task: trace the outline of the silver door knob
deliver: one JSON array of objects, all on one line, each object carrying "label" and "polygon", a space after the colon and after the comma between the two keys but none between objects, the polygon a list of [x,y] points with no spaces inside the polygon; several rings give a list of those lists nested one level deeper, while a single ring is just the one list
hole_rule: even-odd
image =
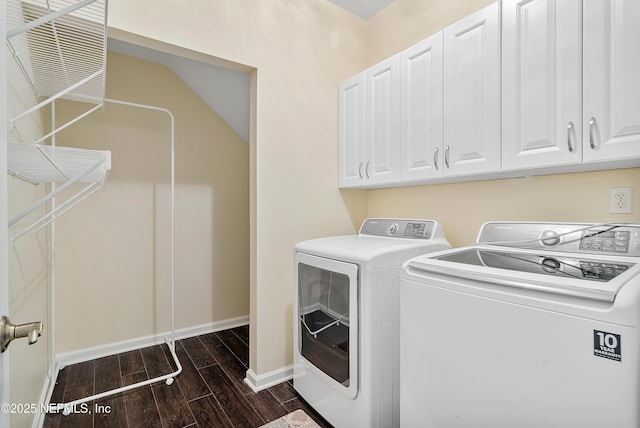
[{"label": "silver door knob", "polygon": [[26,337],[30,345],[37,342],[39,336],[41,335],[43,327],[43,323],[40,321],[29,323],[16,325],[11,322],[8,317],[2,316],[0,319],[0,352],[4,352],[7,348],[12,340],[19,338]]}]

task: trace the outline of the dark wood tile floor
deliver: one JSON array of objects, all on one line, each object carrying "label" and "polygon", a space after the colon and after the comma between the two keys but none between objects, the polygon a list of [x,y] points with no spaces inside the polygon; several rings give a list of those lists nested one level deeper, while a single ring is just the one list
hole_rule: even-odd
[{"label": "dark wood tile floor", "polygon": [[[184,370],[169,387],[163,382],[135,389],[87,404],[85,414],[80,406],[68,416],[52,413],[45,417],[44,428],[141,427],[258,427],[298,409],[302,409],[322,427],[332,427],[300,398],[289,381],[255,393],[244,383],[249,357],[249,332],[248,325],[232,329],[176,341],[176,352]],[[174,362],[165,344],[102,358],[65,367],[59,373],[50,403],[63,403],[169,373],[174,370]]]}]

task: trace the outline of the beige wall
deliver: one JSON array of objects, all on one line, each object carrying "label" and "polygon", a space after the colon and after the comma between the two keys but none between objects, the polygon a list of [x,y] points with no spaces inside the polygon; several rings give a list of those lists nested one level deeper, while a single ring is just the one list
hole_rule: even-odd
[{"label": "beige wall", "polygon": [[366,192],[339,192],[337,184],[337,83],[362,69],[365,63],[364,21],[324,0],[223,0],[190,2],[190,7],[166,0],[144,0],[133,3],[122,0],[116,0],[109,3],[109,23],[113,34],[124,38],[127,33],[146,37],[251,66],[256,68],[254,135],[251,144],[253,161],[251,202],[254,215],[252,244],[251,319],[250,368],[259,375],[292,363],[292,248],[296,242],[314,237],[353,232],[366,214]]},{"label": "beige wall", "polygon": [[[373,217],[380,216],[396,216],[432,218],[442,223],[451,242],[454,246],[465,245],[474,242],[479,228],[483,222],[491,220],[582,221],[589,222],[640,222],[640,207],[637,196],[634,201],[633,214],[609,214],[609,190],[614,187],[632,187],[634,195],[640,195],[640,169],[631,169],[476,182],[377,190],[368,192],[368,215]],[[369,22],[369,64],[373,64],[392,55],[437,32],[463,17],[491,4],[493,0],[448,1],[444,0],[396,0]]]},{"label": "beige wall", "polygon": [[[46,382],[49,365],[51,361],[50,342],[51,336],[47,288],[48,248],[47,230],[36,233],[29,233],[15,241],[15,245],[9,242],[8,259],[9,311],[5,314],[16,324],[43,320],[44,326],[43,333],[38,342],[30,346],[24,338],[16,341],[9,346],[11,380],[10,391],[11,403],[38,403]],[[7,62],[7,105],[9,117],[15,117],[37,103],[24,77],[18,69],[14,60],[9,58]],[[8,215],[10,219],[28,208],[46,193],[46,185],[37,186],[8,175]],[[8,137],[9,142],[31,143],[43,134],[42,117],[38,112],[19,121]],[[34,221],[45,214],[44,206],[17,223],[9,229],[9,239],[17,235]],[[35,414],[23,413],[11,414],[11,426],[30,426]]]},{"label": "beige wall", "polygon": [[[501,220],[548,221],[591,222],[640,222],[640,204],[637,196],[640,192],[640,168],[629,169],[485,181],[369,191],[369,216],[392,216],[426,218],[435,219],[443,225],[448,239],[454,246],[468,245],[475,242],[479,228],[486,221]],[[609,214],[610,191],[611,187],[633,187],[633,214]]]},{"label": "beige wall", "polygon": [[[94,113],[58,135],[59,145],[112,151],[112,166],[104,192],[98,192],[57,221],[56,269],[57,289],[57,352],[66,352],[164,332],[170,329],[170,124],[168,114],[107,103],[104,113]],[[108,52],[107,97],[166,108],[175,115],[176,201],[176,328],[186,328],[249,315],[249,272],[246,262],[249,252],[249,146],[166,66]],[[58,102],[57,116],[59,125],[87,107],[79,103]]]}]

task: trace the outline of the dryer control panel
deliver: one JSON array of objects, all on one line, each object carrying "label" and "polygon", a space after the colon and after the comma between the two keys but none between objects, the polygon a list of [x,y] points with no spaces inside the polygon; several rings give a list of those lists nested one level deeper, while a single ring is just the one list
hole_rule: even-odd
[{"label": "dryer control panel", "polygon": [[431,239],[436,222],[431,220],[415,219],[367,219],[361,227],[360,234],[384,237],[402,238],[409,239]]},{"label": "dryer control panel", "polygon": [[576,253],[620,255],[640,257],[640,225],[630,224],[595,224],[573,223],[531,223],[509,222],[490,222],[482,226],[478,238],[478,243],[494,244],[507,247],[536,249],[547,249],[556,252],[572,252]]}]

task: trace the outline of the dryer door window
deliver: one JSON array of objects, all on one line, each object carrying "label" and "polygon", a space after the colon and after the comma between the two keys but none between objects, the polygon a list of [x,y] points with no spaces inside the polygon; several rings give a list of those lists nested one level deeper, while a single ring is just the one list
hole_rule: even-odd
[{"label": "dryer door window", "polygon": [[319,260],[306,260],[297,264],[298,274],[298,330],[299,334],[298,351],[303,357],[337,384],[336,386],[356,395],[357,389],[357,331],[357,265],[309,256]]}]

